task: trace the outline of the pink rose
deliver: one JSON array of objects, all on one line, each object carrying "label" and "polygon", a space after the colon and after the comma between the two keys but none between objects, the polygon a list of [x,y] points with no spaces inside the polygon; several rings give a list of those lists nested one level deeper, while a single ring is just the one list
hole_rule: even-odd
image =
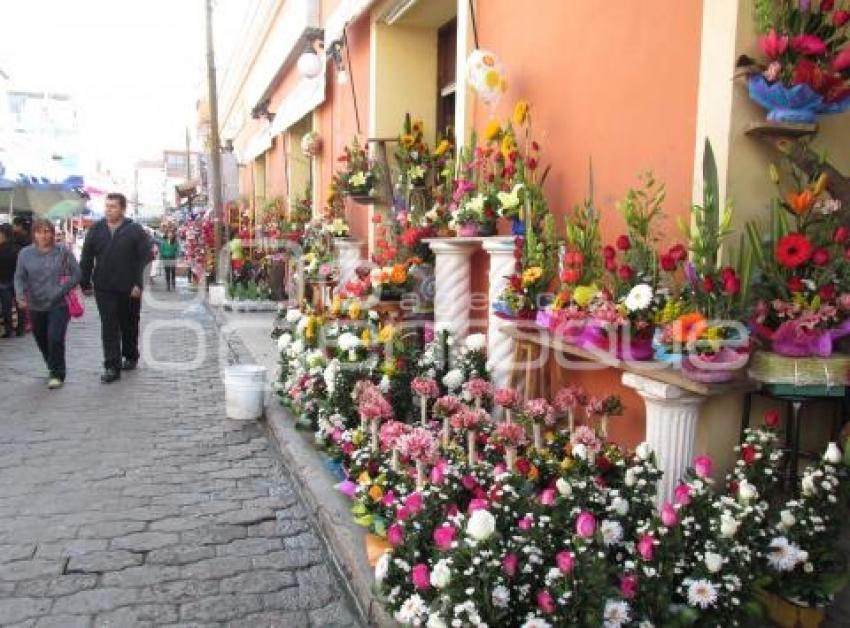
[{"label": "pink rose", "polygon": [[393,491],[389,489],[383,496],[381,502],[383,506],[388,507],[392,505],[395,501],[395,496]]},{"label": "pink rose", "polygon": [[472,498],[468,506],[468,513],[471,513],[477,510],[486,510],[489,504],[487,500],[483,498]]},{"label": "pink rose", "polygon": [[802,34],[791,39],[791,47],[799,53],[812,56],[819,56],[824,54],[828,51],[825,42],[819,37],[809,34]]},{"label": "pink rose", "polygon": [[542,505],[551,506],[555,501],[555,497],[556,493],[555,489],[547,488],[541,492],[540,500]]},{"label": "pink rose", "polygon": [[431,469],[430,475],[431,483],[437,485],[441,485],[444,481],[446,463],[444,459],[440,459]]},{"label": "pink rose", "polygon": [[460,480],[465,489],[472,490],[477,484],[476,480],[470,475],[466,475]]},{"label": "pink rose", "polygon": [[402,526],[398,524],[392,524],[387,531],[387,539],[393,547],[400,545],[404,540],[404,534]]},{"label": "pink rose", "polygon": [[574,555],[570,552],[565,550],[557,553],[555,557],[555,563],[559,570],[564,574],[568,574],[573,570],[574,562]]},{"label": "pink rose", "polygon": [[639,540],[637,547],[638,552],[643,559],[648,561],[653,559],[654,553],[654,537],[650,534],[644,534]]},{"label": "pink rose", "polygon": [[622,596],[626,599],[630,599],[634,598],[637,592],[637,586],[638,584],[637,577],[631,574],[622,576],[620,582],[620,591]]},{"label": "pink rose", "polygon": [[450,525],[445,525],[445,524],[434,529],[433,538],[438,549],[442,551],[446,551],[450,549],[453,542],[456,536],[456,529]]},{"label": "pink rose", "polygon": [[414,585],[417,590],[424,590],[430,588],[430,573],[427,564],[423,563],[419,563],[411,569],[411,579]]},{"label": "pink rose", "polygon": [[712,475],[713,467],[713,462],[711,457],[707,455],[696,456],[694,460],[694,469],[697,476],[704,479],[708,478]]},{"label": "pink rose", "polygon": [[421,511],[423,506],[423,500],[421,494],[418,492],[414,492],[407,497],[404,502],[404,507],[407,508],[411,515],[414,515]]},{"label": "pink rose", "polygon": [[678,516],[676,511],[674,507],[671,503],[667,502],[662,506],[661,513],[661,519],[663,524],[667,527],[671,527],[675,526],[678,522]]},{"label": "pink rose", "polygon": [[555,610],[555,604],[552,595],[547,590],[543,590],[537,593],[536,599],[537,605],[540,611],[545,614],[552,614]]},{"label": "pink rose", "polygon": [[514,553],[509,553],[505,555],[502,561],[502,569],[507,576],[513,577],[517,571],[519,560],[518,556]]},{"label": "pink rose", "polygon": [[518,527],[522,530],[528,530],[532,528],[533,524],[533,520],[530,517],[526,516],[520,519],[518,523]]},{"label": "pink rose", "polygon": [[585,511],[580,513],[576,521],[576,531],[578,535],[584,538],[589,538],[594,535],[596,527],[596,518],[592,513]]},{"label": "pink rose", "polygon": [[397,518],[402,521],[404,521],[410,518],[411,514],[410,510],[403,506],[397,511]]},{"label": "pink rose", "polygon": [[684,506],[688,505],[691,501],[691,487],[687,484],[681,483],[677,485],[674,491],[674,500],[676,504]]}]

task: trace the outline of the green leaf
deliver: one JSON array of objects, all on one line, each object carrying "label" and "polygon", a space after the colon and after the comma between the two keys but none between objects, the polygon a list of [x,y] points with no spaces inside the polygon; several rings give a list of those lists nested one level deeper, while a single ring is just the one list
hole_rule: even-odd
[{"label": "green leaf", "polygon": [[369,514],[371,515],[367,515],[355,518],[354,521],[357,525],[364,527],[369,527],[373,520],[373,515]]},{"label": "green leaf", "polygon": [[356,502],[351,509],[351,513],[358,516],[367,514],[367,510],[364,504],[360,502]]},{"label": "green leaf", "polygon": [[[719,208],[719,183],[716,163],[710,141],[706,137],[703,162],[703,204],[702,209],[706,232],[709,240],[718,244],[720,223]],[[716,268],[717,262],[717,251],[712,249],[704,251],[707,268]]]}]

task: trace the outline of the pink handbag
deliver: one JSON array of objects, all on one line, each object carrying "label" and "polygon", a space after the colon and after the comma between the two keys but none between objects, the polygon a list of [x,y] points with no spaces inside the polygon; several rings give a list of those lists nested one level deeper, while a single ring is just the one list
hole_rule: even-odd
[{"label": "pink handbag", "polygon": [[[81,292],[78,286],[74,286],[70,291],[66,293],[64,298],[69,314],[71,318],[79,318],[83,316],[85,312],[84,304]],[[69,277],[67,262],[67,258],[65,258],[65,265],[64,274],[60,279],[62,286],[68,281]],[[70,251],[66,251],[66,255],[70,255]]]}]

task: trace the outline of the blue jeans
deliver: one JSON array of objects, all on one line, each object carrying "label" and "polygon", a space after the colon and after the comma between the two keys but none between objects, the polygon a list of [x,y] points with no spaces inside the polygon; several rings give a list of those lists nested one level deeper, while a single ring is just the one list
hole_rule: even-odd
[{"label": "blue jeans", "polygon": [[65,351],[65,337],[70,318],[67,306],[63,303],[62,305],[55,307],[48,311],[29,311],[34,336],[38,347],[42,354],[48,367],[51,376],[64,381],[66,374]]}]

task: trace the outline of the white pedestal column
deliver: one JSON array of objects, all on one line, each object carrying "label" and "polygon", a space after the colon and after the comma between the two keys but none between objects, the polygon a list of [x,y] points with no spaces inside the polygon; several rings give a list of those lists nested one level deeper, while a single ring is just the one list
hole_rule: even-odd
[{"label": "white pedestal column", "polygon": [[434,312],[435,323],[449,326],[459,339],[466,336],[470,327],[471,291],[471,256],[481,243],[477,240],[454,238],[428,240],[428,243],[435,255],[435,289]]},{"label": "white pedestal column", "polygon": [[515,272],[514,243],[513,237],[501,237],[484,240],[483,247],[489,256],[489,296],[488,319],[488,366],[494,386],[498,388],[507,387],[510,381],[511,370],[514,366],[514,341],[500,330],[510,322],[496,316],[493,309],[493,304],[501,294],[507,282],[507,277]]},{"label": "white pedestal column", "polygon": [[334,238],[334,244],[337,254],[340,272],[340,277],[339,286],[341,287],[355,276],[355,272],[359,264],[362,260],[362,249],[363,245],[362,241],[352,238]]},{"label": "white pedestal column", "polygon": [[699,409],[705,397],[688,392],[674,385],[661,382],[633,373],[624,373],[621,380],[624,385],[636,390],[644,400],[646,408],[646,440],[655,452],[659,467],[663,472],[663,476],[659,483],[658,498],[658,505],[671,500],[676,486],[687,468],[693,462],[696,425],[699,417]]}]

